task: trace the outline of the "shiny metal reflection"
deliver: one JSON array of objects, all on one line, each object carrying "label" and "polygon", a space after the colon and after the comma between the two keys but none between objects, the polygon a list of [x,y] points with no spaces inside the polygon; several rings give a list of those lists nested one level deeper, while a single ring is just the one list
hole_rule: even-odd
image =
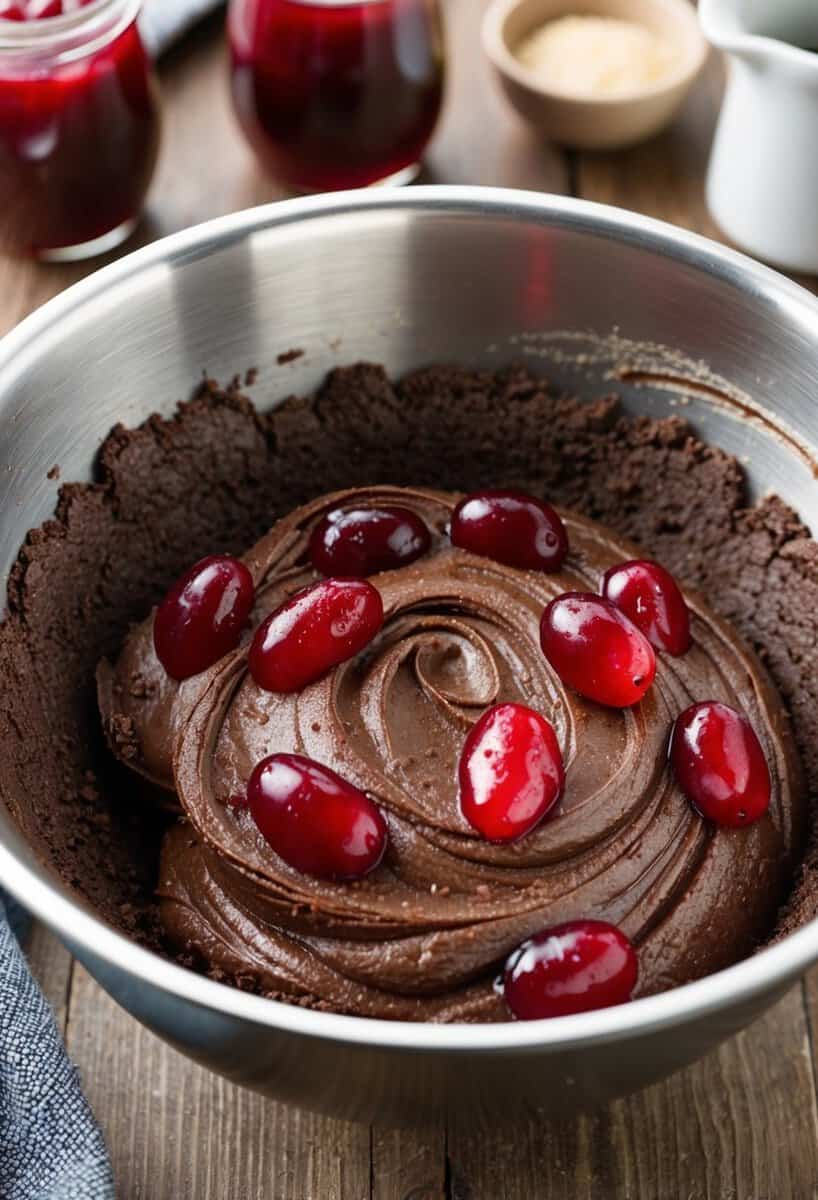
[{"label": "shiny metal reflection", "polygon": [[[818,441],[818,304],[807,292],[745,258],[685,232],[616,210],[544,195],[470,188],[419,188],[405,192],[352,193],[298,200],[222,218],[140,250],[76,286],[29,318],[0,345],[0,564],[6,574],[27,530],[52,513],[56,490],[45,474],[59,460],[63,479],[88,478],[97,446],[115,421],[139,422],[160,402],[167,413],[203,370],[224,378],[252,364],[262,370],[257,399],[269,401],[316,384],[330,366],[363,358],[383,361],[394,373],[440,359],[492,365],[523,358],[589,395],[616,387],[630,408],[655,415],[683,411],[705,436],[743,458],[753,492],[775,489],[818,529],[815,451]],[[412,1026],[310,1012],[258,998],[198,977],[135,946],[77,904],[36,859],[6,815],[0,812],[0,881],[56,930],[120,1004],[175,1046],[227,1077],[283,1099],[356,1119],[399,1123],[427,1121],[445,1110],[475,1108],[493,1117],[510,1115],[517,1105],[563,1115],[649,1083],[690,1062],[761,1013],[818,957],[818,923],[753,958],[696,984],[616,1009],[548,1022],[482,1027]],[[295,363],[280,367],[275,357],[294,346],[306,352]]]}]

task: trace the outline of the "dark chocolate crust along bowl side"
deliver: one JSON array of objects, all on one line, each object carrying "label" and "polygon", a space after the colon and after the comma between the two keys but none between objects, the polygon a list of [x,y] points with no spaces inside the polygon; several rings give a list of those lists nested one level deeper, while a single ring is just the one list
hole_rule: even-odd
[{"label": "dark chocolate crust along bowl side", "polygon": [[[660,1078],[751,1020],[818,956],[810,857],[774,945],[721,972],[620,1008],[546,1022],[440,1026],[365,1019],[306,1009],[226,986],[158,955],[151,906],[157,825],[147,819],[143,782],[129,786],[103,749],[92,671],[190,559],[213,550],[240,551],[279,514],[321,491],[379,481],[451,488],[506,484],[533,488],[616,529],[675,570],[753,643],[789,706],[810,788],[815,795],[818,742],[811,737],[818,568],[806,526],[818,524],[813,455],[818,423],[811,387],[818,374],[818,308],[813,298],[770,272],[698,238],[627,214],[572,201],[477,189],[418,189],[414,193],[320,197],[226,218],[142,250],[79,285],[26,321],[0,346],[0,432],[3,566],[9,578],[9,616],[0,637],[2,756],[0,788],[10,812],[0,814],[0,881],[54,927],[124,1007],[175,1045],[240,1082],[305,1105],[363,1119],[422,1121],[453,1105],[509,1113],[516,1104],[579,1109]],[[224,379],[242,364],[260,368],[252,408],[239,389],[206,384],[175,417],[173,407],[202,368]],[[423,368],[434,361],[470,364],[437,374],[433,389]],[[333,367],[358,360],[386,364],[329,374]],[[305,354],[279,365],[282,348],[298,346]],[[563,398],[572,392],[592,400],[584,407]],[[126,722],[115,732],[127,753]]]}]

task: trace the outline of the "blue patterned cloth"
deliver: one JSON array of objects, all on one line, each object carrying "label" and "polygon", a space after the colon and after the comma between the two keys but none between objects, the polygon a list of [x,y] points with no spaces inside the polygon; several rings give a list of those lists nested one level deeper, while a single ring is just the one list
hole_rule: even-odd
[{"label": "blue patterned cloth", "polygon": [[15,932],[22,937],[28,922],[21,908],[0,894],[0,1200],[114,1200],[114,1186],[104,1141],[81,1090],[77,1069],[70,1063],[50,1009],[29,970]]}]

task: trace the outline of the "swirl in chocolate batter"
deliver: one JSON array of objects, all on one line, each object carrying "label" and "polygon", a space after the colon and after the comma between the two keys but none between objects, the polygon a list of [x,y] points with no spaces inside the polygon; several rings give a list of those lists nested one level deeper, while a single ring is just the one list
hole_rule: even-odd
[{"label": "swirl in chocolate batter", "polygon": [[[408,566],[371,577],[384,599],[385,627],[366,652],[293,696],[258,689],[247,669],[248,634],[242,646],[204,673],[178,685],[165,674],[152,649],[152,616],[131,632],[114,667],[103,661],[98,672],[100,706],[113,751],[154,783],[177,794],[183,817],[165,836],[159,876],[160,913],[168,942],[221,976],[298,1003],[361,1015],[416,1020],[504,1020],[509,1016],[492,983],[508,952],[547,925],[579,917],[604,919],[618,925],[639,949],[641,995],[705,975],[742,957],[769,931],[791,875],[805,820],[803,789],[786,717],[760,663],[694,593],[688,593],[694,644],[683,659],[660,655],[655,685],[641,704],[629,710],[604,709],[565,689],[539,650],[539,620],[545,604],[566,590],[597,591],[605,569],[635,554],[634,548],[585,518],[563,512],[572,552],[559,573],[548,574],[514,569],[451,547],[445,531],[458,496],[429,490],[373,487],[323,497],[285,517],[244,557],[257,585],[253,625],[316,575],[306,555],[310,532],[331,507],[398,504],[419,514],[434,536],[429,554]],[[282,862],[258,832],[248,811],[229,805],[261,758],[276,751],[296,751],[328,765],[375,798],[390,825],[385,862],[357,884],[307,878]],[[551,720],[568,769],[564,796],[555,811],[527,837],[508,846],[486,843],[464,820],[457,800],[457,762],[467,731],[488,705],[508,701],[525,703]],[[773,790],[769,814],[746,830],[713,829],[692,811],[667,770],[667,736],[675,716],[695,700],[719,699],[745,712],[759,735],[772,772]],[[133,733],[123,754],[122,728]]]}]

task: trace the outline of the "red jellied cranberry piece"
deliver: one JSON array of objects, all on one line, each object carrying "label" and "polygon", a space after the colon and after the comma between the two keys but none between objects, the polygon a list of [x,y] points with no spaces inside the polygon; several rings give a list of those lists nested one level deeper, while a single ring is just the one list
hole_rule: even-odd
[{"label": "red jellied cranberry piece", "polygon": [[648,640],[619,609],[607,600],[590,593],[565,593],[546,606],[541,622],[540,634],[543,653],[564,683],[582,695],[601,704],[619,708],[631,706],[641,700],[653,682],[656,668],[655,654]]},{"label": "red jellied cranberry piece", "polygon": [[392,506],[381,508],[354,508],[332,510],[315,528],[310,539],[310,555],[313,565],[324,574],[361,577],[409,564],[428,551],[431,539],[427,526],[417,514],[405,508]]},{"label": "red jellied cranberry piece", "polygon": [[648,560],[632,560],[611,568],[603,576],[602,594],[628,616],[655,647],[676,656],[684,655],[690,647],[690,617],[686,602],[673,576],[659,564]]},{"label": "red jellied cranberry piece", "polygon": [[707,701],[690,706],[676,719],[670,741],[670,761],[675,776],[685,796],[702,816],[720,825],[739,827],[755,822],[768,811],[771,793],[770,772],[762,747],[750,723],[742,714],[721,702]]},{"label": "red jellied cranberry piece", "polygon": [[256,684],[269,691],[284,693],[296,692],[318,679],[333,667],[357,655],[375,636],[383,625],[383,606],[379,592],[365,580],[333,578],[318,582],[298,593],[268,617],[257,630],[250,649],[249,667]]},{"label": "red jellied cranberry piece", "polygon": [[472,826],[489,841],[502,842],[514,840],[530,832],[557,802],[563,789],[564,773],[561,751],[551,724],[538,713],[520,704],[506,703],[491,708],[476,722],[466,739],[459,763],[460,800],[463,814]]},{"label": "red jellied cranberry piece", "polygon": [[631,998],[638,976],[638,960],[632,944],[619,929],[605,922],[593,920],[577,920],[549,928],[521,945],[508,959],[504,972],[503,991],[505,1000],[515,1018],[529,1020],[575,1014],[625,1003]]},{"label": "red jellied cranberry piece", "polygon": [[568,552],[568,540],[566,530],[558,514],[547,504],[523,493],[503,490],[489,490],[469,495],[457,505],[451,520],[450,537],[454,546],[517,568],[553,572],[560,568]]},{"label": "red jellied cranberry piece", "polygon": [[266,841],[288,864],[301,872],[320,877],[340,880],[361,878],[377,867],[386,851],[387,827],[382,813],[366,794],[327,767],[299,754],[279,753],[264,759],[255,768],[247,785],[251,815]]},{"label": "red jellied cranberry piece", "polygon": [[178,680],[184,680],[205,670],[238,645],[254,604],[254,587],[251,574],[242,562],[230,556],[209,556],[199,561],[175,583],[157,609],[153,629],[154,644],[158,658],[169,675]]}]

